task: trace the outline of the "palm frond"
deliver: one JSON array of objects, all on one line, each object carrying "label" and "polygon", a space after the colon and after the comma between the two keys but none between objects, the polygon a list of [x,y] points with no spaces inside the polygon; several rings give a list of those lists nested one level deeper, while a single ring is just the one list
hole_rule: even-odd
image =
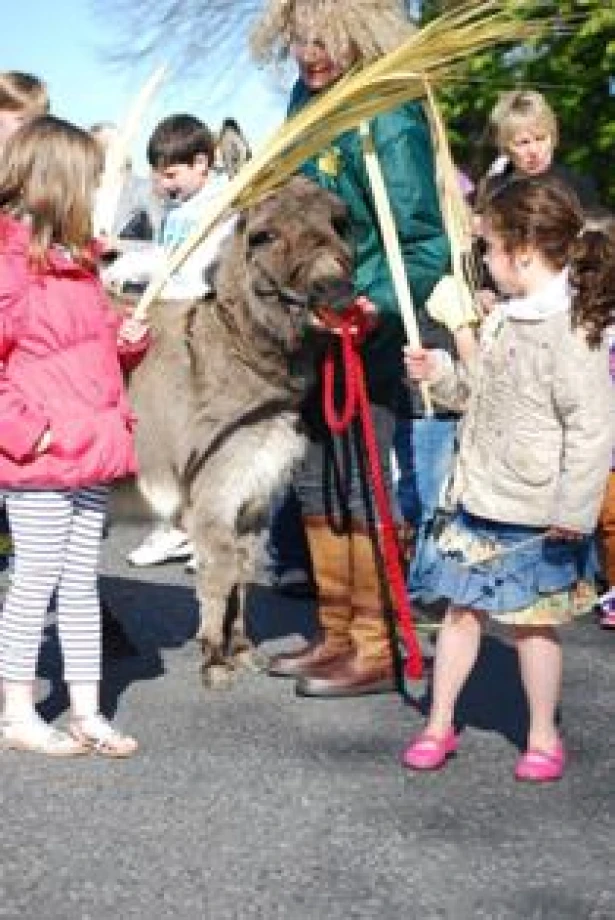
[{"label": "palm frond", "polygon": [[216,223],[234,209],[250,206],[287,179],[308,159],[324,149],[339,135],[405,102],[425,98],[425,80],[434,89],[453,77],[472,55],[501,44],[518,43],[540,35],[550,24],[548,19],[522,19],[518,14],[527,4],[502,0],[470,0],[465,4],[438,17],[416,32],[395,50],[374,62],[348,74],[282,125],[254,159],[250,161],[204,213],[196,230],[170,257],[162,274],[150,283],[137,307],[136,315],[143,317],[171,274],[176,271]]},{"label": "palm frond", "polygon": [[139,128],[145,112],[166,75],[166,66],[162,65],[154,71],[134,98],[116,136],[111,143],[106,153],[103,173],[97,194],[93,221],[95,234],[105,233],[110,234],[115,220],[122,186],[124,167],[130,151],[130,146]]}]

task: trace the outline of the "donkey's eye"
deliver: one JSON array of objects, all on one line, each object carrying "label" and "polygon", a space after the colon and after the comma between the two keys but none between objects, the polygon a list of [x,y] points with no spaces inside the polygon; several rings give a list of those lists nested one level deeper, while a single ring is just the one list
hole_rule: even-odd
[{"label": "donkey's eye", "polygon": [[338,236],[343,237],[348,233],[349,227],[349,220],[345,214],[336,214],[332,216],[331,222],[334,230]]},{"label": "donkey's eye", "polygon": [[277,240],[277,235],[275,232],[267,230],[261,230],[249,233],[248,242],[250,248],[256,248],[271,244]]}]

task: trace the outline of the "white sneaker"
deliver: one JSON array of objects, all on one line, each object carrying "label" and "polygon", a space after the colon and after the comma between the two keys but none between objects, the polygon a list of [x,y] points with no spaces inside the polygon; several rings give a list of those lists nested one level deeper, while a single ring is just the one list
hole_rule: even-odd
[{"label": "white sneaker", "polygon": [[163,525],[155,528],[138,547],[128,554],[127,560],[132,566],[141,567],[159,564],[170,561],[189,559],[193,552],[192,546],[185,533],[176,528]]}]

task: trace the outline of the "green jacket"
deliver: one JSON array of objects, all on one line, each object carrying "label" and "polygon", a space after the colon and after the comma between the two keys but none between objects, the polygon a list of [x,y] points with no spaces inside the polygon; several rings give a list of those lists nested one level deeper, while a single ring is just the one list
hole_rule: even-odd
[{"label": "green jacket", "polygon": [[[390,199],[423,344],[450,348],[450,338],[444,327],[433,322],[425,312],[424,304],[436,283],[450,268],[450,251],[441,216],[435,180],[435,168],[429,128],[422,106],[418,103],[410,103],[372,119],[371,131]],[[402,373],[401,349],[405,339],[404,329],[379,226],[358,132],[354,129],[338,137],[329,149],[307,161],[302,168],[304,174],[340,196],[348,208],[355,259],[354,284],[356,293],[365,295],[377,306],[381,322],[364,345],[364,356],[371,393],[400,380]],[[294,87],[289,108],[290,115],[310,101],[310,92],[301,80]]]}]

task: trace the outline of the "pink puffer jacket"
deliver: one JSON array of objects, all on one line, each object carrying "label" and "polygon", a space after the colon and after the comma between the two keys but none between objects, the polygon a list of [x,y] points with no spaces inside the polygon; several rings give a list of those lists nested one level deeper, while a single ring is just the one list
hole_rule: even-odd
[{"label": "pink puffer jacket", "polygon": [[[113,480],[135,472],[136,464],[131,431],[135,423],[125,394],[118,354],[117,335],[119,319],[108,303],[98,277],[75,263],[61,251],[52,251],[47,268],[36,272],[28,262],[29,227],[0,213],[0,488],[75,488]],[[133,366],[141,358],[148,342],[120,350],[120,357]],[[41,455],[34,455],[34,448],[47,427],[52,435],[51,447]]]}]

